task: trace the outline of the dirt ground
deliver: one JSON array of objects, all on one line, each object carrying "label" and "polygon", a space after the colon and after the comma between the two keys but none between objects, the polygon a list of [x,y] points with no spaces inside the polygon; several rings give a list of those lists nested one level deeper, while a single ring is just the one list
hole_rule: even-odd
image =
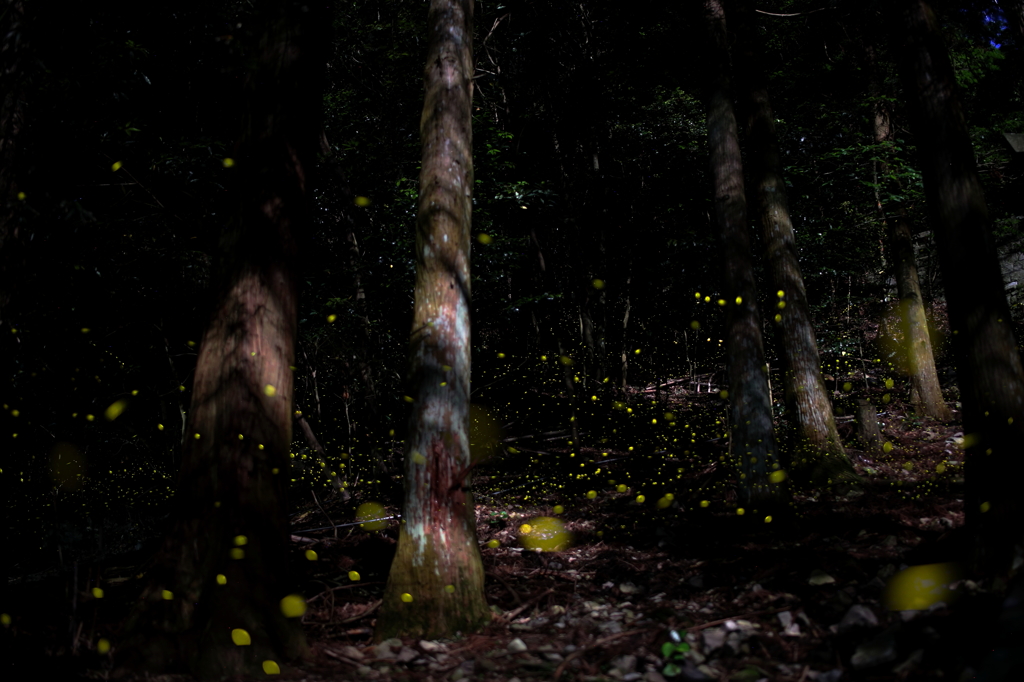
[{"label": "dirt ground", "polygon": [[[342,520],[357,500],[304,500],[293,518],[293,547],[309,607],[303,619],[313,657],[300,666],[283,666],[279,680],[566,680],[687,680],[776,681],[1024,679],[1001,676],[999,655],[1012,663],[1020,648],[1008,636],[1003,585],[969,580],[962,573],[968,545],[963,533],[960,433],[957,426],[912,419],[895,406],[879,415],[889,452],[849,451],[865,486],[846,494],[796,492],[791,517],[767,523],[753,514],[740,516],[713,457],[693,463],[690,482],[682,481],[672,496],[639,495],[633,487],[607,485],[592,497],[555,486],[525,486],[497,471],[481,470],[476,515],[493,621],[481,631],[438,641],[394,640],[373,644],[372,631],[397,533],[396,518],[376,532]],[[127,595],[136,566],[109,561],[101,574],[111,596],[103,610],[88,600],[88,577],[75,576],[80,602],[68,616],[68,576],[21,582],[27,609],[3,633],[6,664],[54,679],[108,679],[112,658],[95,652],[99,637],[117,634],[117,590]],[[522,547],[524,525],[536,524],[536,517],[555,517],[566,532],[562,551],[537,551]],[[922,590],[898,579],[911,566],[932,566],[924,578],[953,586]],[[140,679],[187,680],[187,675],[160,675]],[[893,585],[903,585],[905,599],[893,598]],[[307,549],[316,552],[317,561],[304,561]],[[607,474],[629,476],[609,464]]]}]

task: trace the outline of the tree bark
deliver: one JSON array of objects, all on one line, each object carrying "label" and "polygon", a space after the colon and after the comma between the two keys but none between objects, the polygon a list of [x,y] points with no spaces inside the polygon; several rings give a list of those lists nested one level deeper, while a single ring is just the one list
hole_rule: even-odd
[{"label": "tree bark", "polygon": [[[297,325],[297,282],[294,273],[297,239],[309,223],[309,173],[315,164],[319,121],[320,29],[324,24],[316,8],[297,2],[267,2],[260,15],[265,24],[253,70],[247,75],[245,128],[234,155],[240,208],[222,237],[212,313],[200,347],[172,527],[149,573],[150,583],[128,625],[129,638],[123,665],[153,671],[183,667],[204,679],[233,675],[263,675],[265,661],[283,662],[309,653],[300,623],[282,612],[281,600],[291,592],[287,572],[289,541],[286,498],[292,430],[294,349]],[[252,644],[238,646],[232,635],[244,629]]]},{"label": "tree bark", "polygon": [[954,73],[933,12],[924,0],[905,0],[898,5],[902,14],[895,40],[902,54],[900,67],[915,114],[914,131],[922,166],[929,215],[938,247],[962,399],[965,440],[965,515],[976,540],[974,558],[975,568],[993,572],[1008,571],[1014,543],[1022,541],[1024,511],[1018,478],[1010,474],[1019,464],[1024,433],[1024,370],[1015,340],[983,190],[977,172],[973,149],[959,100]]},{"label": "tree bark", "polygon": [[410,343],[410,364],[413,398],[405,465],[406,498],[397,549],[386,586],[375,633],[378,641],[400,635],[430,639],[475,631],[491,618],[483,590],[484,574],[475,529],[475,517],[468,479],[471,462],[469,443],[470,325],[469,321],[471,197],[473,185],[471,114],[473,64],[472,53],[473,0],[431,0],[428,15],[428,54],[424,77],[426,93],[421,123],[422,161],[415,253],[417,263],[413,328]]},{"label": "tree bark", "polygon": [[754,215],[760,224],[767,268],[777,310],[774,317],[781,349],[782,377],[787,415],[791,426],[789,466],[796,475],[814,484],[853,483],[858,480],[844,449],[836,426],[831,403],[820,373],[820,361],[815,332],[811,321],[787,196],[773,114],[765,77],[754,48],[755,41],[750,4],[741,0],[735,3],[734,22],[738,45],[743,46],[738,57],[738,79],[742,85],[740,95],[746,118]]},{"label": "tree bark", "polygon": [[738,139],[738,130],[730,92],[731,84],[728,39],[724,12],[720,0],[705,0],[704,10],[709,39],[712,77],[708,99],[708,123],[710,162],[716,216],[723,248],[727,310],[726,353],[729,370],[732,451],[740,474],[739,497],[741,507],[769,508],[782,504],[782,490],[772,472],[778,468],[759,312],[747,223],[742,164]]},{"label": "tree bark", "polygon": [[[944,402],[938,377],[918,275],[910,221],[905,207],[901,202],[883,201],[876,179],[876,204],[888,231],[889,253],[897,286],[898,310],[902,338],[900,352],[912,384],[911,400],[917,413],[947,422],[952,420],[952,413]],[[869,45],[868,53],[874,103],[873,132],[874,142],[878,145],[893,142],[892,126],[888,111],[881,101],[872,49]],[[877,175],[884,179],[890,175],[889,165],[884,162],[877,162]]]}]

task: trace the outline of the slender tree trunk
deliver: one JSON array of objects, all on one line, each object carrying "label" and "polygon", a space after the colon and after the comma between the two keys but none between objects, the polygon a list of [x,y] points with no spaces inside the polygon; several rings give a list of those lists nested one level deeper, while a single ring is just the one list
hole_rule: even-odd
[{"label": "slender tree trunk", "polygon": [[[902,338],[901,350],[912,385],[911,399],[917,413],[943,421],[952,421],[952,413],[944,402],[935,364],[918,274],[910,221],[905,207],[898,201],[883,201],[876,179],[876,204],[888,230],[889,252],[897,285],[898,305]],[[873,136],[876,144],[890,143],[893,139],[892,128],[888,110],[882,103],[875,73],[873,48],[868,46],[869,67],[872,71],[872,94],[874,101]],[[884,162],[877,162],[877,174],[884,178],[889,176],[889,165]]]},{"label": "slender tree trunk", "polygon": [[999,572],[1008,570],[1013,545],[1024,539],[1024,501],[1020,493],[1020,480],[1010,473],[1018,469],[1024,435],[1024,371],[1012,328],[987,207],[975,163],[975,157],[958,97],[955,77],[934,14],[924,0],[902,0],[900,30],[894,37],[902,53],[901,70],[916,119],[914,131],[922,166],[929,216],[938,246],[962,400],[967,449],[965,461],[965,513],[977,541],[974,559],[976,568]]},{"label": "slender tree trunk", "polygon": [[723,247],[727,308],[726,351],[728,365],[732,452],[740,472],[740,505],[764,509],[780,505],[782,501],[782,489],[771,475],[778,467],[759,313],[747,223],[743,176],[737,125],[730,92],[730,65],[725,17],[720,0],[705,0],[704,8],[709,38],[712,78],[708,100],[708,124],[710,159],[716,216]]},{"label": "slender tree trunk", "polygon": [[791,425],[790,466],[797,475],[815,484],[856,483],[857,477],[842,445],[833,414],[831,402],[821,377],[820,361],[815,332],[811,321],[782,170],[782,164],[766,80],[756,52],[750,5],[742,0],[735,3],[736,11],[730,13],[741,50],[737,61],[742,105],[746,112],[754,215],[760,223],[767,268],[777,310],[774,316],[781,349],[782,377],[787,413]]},{"label": "slender tree trunk", "polygon": [[386,586],[375,635],[378,641],[400,635],[431,639],[475,631],[491,618],[483,590],[484,576],[476,534],[472,496],[468,489],[471,460],[469,442],[470,328],[469,324],[471,196],[473,184],[471,110],[473,65],[472,52],[473,0],[431,0],[428,17],[428,55],[424,77],[426,93],[421,123],[422,161],[415,253],[417,264],[413,329],[410,344],[410,365],[414,396],[405,465],[406,499],[396,554]]},{"label": "slender tree trunk", "polygon": [[623,397],[625,400],[627,395],[628,363],[628,350],[627,346],[628,336],[628,326],[631,306],[630,291],[632,261],[630,261],[627,270],[627,276],[625,281],[624,294],[624,309],[622,323],[622,338],[620,372],[620,386]]},{"label": "slender tree trunk", "polygon": [[1005,4],[1005,13],[1010,24],[1019,35],[1020,39],[1024,42],[1024,0],[1009,0]]},{"label": "slender tree trunk", "polygon": [[[183,666],[204,679],[232,675],[263,675],[265,661],[281,662],[305,655],[308,651],[300,622],[284,615],[280,601],[291,592],[287,574],[289,532],[286,505],[292,425],[297,282],[294,273],[297,237],[308,228],[309,173],[316,161],[321,62],[320,12],[299,2],[267,2],[260,17],[266,24],[253,69],[247,76],[245,131],[234,154],[240,209],[222,237],[212,313],[200,347],[176,501],[175,521],[149,573],[151,581],[129,623],[125,665],[152,671]],[[243,647],[235,642],[243,630],[251,643]]]}]

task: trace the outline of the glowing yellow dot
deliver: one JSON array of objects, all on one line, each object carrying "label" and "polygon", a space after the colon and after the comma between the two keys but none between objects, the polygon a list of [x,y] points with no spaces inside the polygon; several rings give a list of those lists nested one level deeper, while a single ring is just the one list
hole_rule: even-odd
[{"label": "glowing yellow dot", "polygon": [[506,354],[502,352],[500,352],[496,354],[499,359],[504,359],[506,356]]},{"label": "glowing yellow dot", "polygon": [[894,384],[894,383],[893,379],[889,378],[888,377],[885,381],[885,386],[888,390],[889,389],[893,388]]},{"label": "glowing yellow dot", "polygon": [[280,604],[280,608],[283,615],[287,618],[292,618],[304,615],[307,610],[306,600],[299,594],[290,594],[281,599]]},{"label": "glowing yellow dot", "polygon": [[905,470],[910,471],[913,469],[913,463],[909,461],[907,461],[902,465]]},{"label": "glowing yellow dot", "polygon": [[97,641],[96,648],[96,652],[102,655],[110,652],[111,646],[110,642],[105,638],[101,638]]},{"label": "glowing yellow dot", "polygon": [[780,323],[782,320],[782,315],[780,314],[776,314],[774,317],[774,319],[776,323]]},{"label": "glowing yellow dot", "polygon": [[991,503],[987,501],[982,503],[979,507],[979,510],[983,513],[987,513],[991,508]]},{"label": "glowing yellow dot", "polygon": [[520,533],[525,535],[530,533],[533,529],[530,524],[522,524],[519,529]]},{"label": "glowing yellow dot", "polygon": [[738,305],[742,304],[742,297],[738,296],[737,295],[735,303]]},{"label": "glowing yellow dot", "polygon": [[719,392],[722,399],[727,399],[729,395],[728,391],[723,389]]},{"label": "glowing yellow dot", "polygon": [[664,509],[668,507],[672,504],[672,499],[667,495],[658,499],[655,506],[659,509]]},{"label": "glowing yellow dot", "polygon": [[785,292],[782,290],[778,290],[777,292],[777,296],[778,298],[782,298],[785,296]]},{"label": "glowing yellow dot", "polygon": [[602,279],[595,279],[591,281],[594,288],[599,290],[604,288],[605,284]]},{"label": "glowing yellow dot", "polygon": [[318,555],[316,551],[311,549],[305,550],[305,558],[310,561],[314,561],[318,560]]},{"label": "glowing yellow dot", "polygon": [[447,585],[444,588],[447,594],[454,594],[455,590],[455,586],[451,584]]},{"label": "glowing yellow dot", "polygon": [[185,391],[185,387],[183,385],[179,385],[179,392],[183,392]]},{"label": "glowing yellow dot", "polygon": [[90,421],[94,421],[95,417],[91,414],[87,414],[86,416],[86,420],[92,422]]},{"label": "glowing yellow dot", "polygon": [[943,473],[947,470],[945,464],[941,463],[937,465],[936,465],[935,469],[936,473]]},{"label": "glowing yellow dot", "polygon": [[260,450],[264,450],[264,445],[262,444],[258,444],[258,449]]},{"label": "glowing yellow dot", "polygon": [[477,237],[478,243],[486,245],[491,244],[493,240],[491,236],[485,233],[480,233]]},{"label": "glowing yellow dot", "polygon": [[0,625],[6,627],[10,626],[12,621],[11,616],[7,613],[0,613]]},{"label": "glowing yellow dot", "polygon": [[710,302],[710,296],[705,296],[704,299],[705,302]]},{"label": "glowing yellow dot", "polygon": [[888,453],[892,451],[893,447],[891,443],[887,442],[883,444],[883,452]]},{"label": "glowing yellow dot", "polygon": [[645,495],[641,495],[636,496],[636,501],[638,504],[642,504],[646,501]]},{"label": "glowing yellow dot", "polygon": [[710,504],[708,500],[703,500],[700,502],[700,506],[703,508],[707,508],[709,505]]},{"label": "glowing yellow dot", "polygon": [[243,549],[236,547],[231,549],[229,553],[231,558],[235,560],[239,560],[243,559],[245,554]]},{"label": "glowing yellow dot", "polygon": [[227,581],[226,575],[222,574],[217,574],[216,579],[217,584],[221,586],[226,585]]},{"label": "glowing yellow dot", "polygon": [[358,506],[356,513],[356,520],[360,522],[360,527],[369,531],[379,531],[387,528],[387,520],[380,518],[385,516],[385,509],[380,503],[372,502],[366,502]]},{"label": "glowing yellow dot", "polygon": [[726,303],[725,299],[718,299],[717,303],[718,303],[719,306],[725,306],[726,304]]},{"label": "glowing yellow dot", "polygon": [[695,292],[695,297],[696,299],[700,299],[701,295],[699,291],[697,292]]},{"label": "glowing yellow dot", "polygon": [[97,587],[92,588],[92,594],[94,598],[99,599],[103,598],[104,594],[104,589]]},{"label": "glowing yellow dot", "polygon": [[745,513],[745,509],[741,507],[736,510],[737,515],[744,515]]},{"label": "glowing yellow dot", "polygon": [[494,539],[488,541],[486,546],[492,549],[497,548],[500,544],[498,540]]},{"label": "glowing yellow dot", "polygon": [[700,322],[696,320],[692,320],[690,324],[691,329],[696,330],[700,329]]},{"label": "glowing yellow dot", "polygon": [[592,500],[596,498],[597,494],[596,490],[591,490],[586,493],[586,498]]},{"label": "glowing yellow dot", "polygon": [[553,513],[557,515],[559,515],[563,513],[565,508],[561,505],[555,505],[553,509]]},{"label": "glowing yellow dot", "polygon": [[844,392],[848,392],[852,390],[852,383],[850,382],[844,382],[843,387],[842,387]]},{"label": "glowing yellow dot", "polygon": [[783,482],[788,476],[784,470],[780,469],[769,474],[769,479],[771,483],[777,484]]},{"label": "glowing yellow dot", "polygon": [[786,306],[786,302],[782,300],[779,300],[777,304],[777,308],[781,310],[785,308]]},{"label": "glowing yellow dot", "polygon": [[227,157],[222,160],[222,165],[226,168],[230,168],[234,166],[235,162],[233,158]]},{"label": "glowing yellow dot", "polygon": [[364,207],[368,206],[372,203],[370,198],[363,196],[356,196],[354,200],[354,204],[360,207]]},{"label": "glowing yellow dot", "polygon": [[337,315],[332,313],[333,314],[331,314],[327,316],[327,320],[330,324],[331,323],[335,322],[337,318]]},{"label": "glowing yellow dot", "polygon": [[408,396],[404,396],[403,399],[405,402],[410,403],[414,402],[414,400],[412,397]]},{"label": "glowing yellow dot", "polygon": [[280,674],[280,667],[278,663],[272,660],[264,660],[262,663],[262,668],[265,674],[269,675],[273,675]]},{"label": "glowing yellow dot", "polygon": [[251,639],[249,634],[246,630],[239,628],[231,630],[231,637],[234,644],[238,646],[247,646],[251,644]]},{"label": "glowing yellow dot", "polygon": [[247,537],[244,535],[238,535],[234,537],[233,541],[236,546],[245,546],[247,543]]},{"label": "glowing yellow dot", "polygon": [[276,387],[270,384],[266,384],[263,390],[264,394],[269,397],[272,397],[276,395]]},{"label": "glowing yellow dot", "polygon": [[162,424],[158,424],[157,427],[160,431],[164,430],[164,425]]},{"label": "glowing yellow dot", "polygon": [[622,493],[626,492],[627,488],[624,484],[619,484],[616,489],[618,493]]},{"label": "glowing yellow dot", "polygon": [[22,201],[26,199],[27,196],[25,192],[18,192],[17,194],[17,198]]},{"label": "glowing yellow dot", "polygon": [[413,600],[413,596],[409,593],[403,593],[400,598],[402,602],[407,603],[411,603]]},{"label": "glowing yellow dot", "polygon": [[123,167],[123,163],[121,161],[117,161],[112,164],[111,169],[114,172],[118,171],[119,169]]},{"label": "glowing yellow dot", "polygon": [[882,396],[882,403],[884,404],[888,404],[891,400],[891,395],[887,393]]},{"label": "glowing yellow dot", "polygon": [[172,600],[173,598],[173,593],[169,590],[162,590],[161,595],[162,599],[165,600]]}]

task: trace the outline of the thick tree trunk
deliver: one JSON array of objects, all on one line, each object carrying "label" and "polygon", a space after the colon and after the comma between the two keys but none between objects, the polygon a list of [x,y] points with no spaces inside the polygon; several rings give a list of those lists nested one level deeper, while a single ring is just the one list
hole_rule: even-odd
[{"label": "thick tree trunk", "polygon": [[[212,313],[200,347],[176,501],[175,521],[150,572],[150,583],[129,623],[129,644],[123,664],[151,671],[182,667],[204,678],[243,674],[263,675],[265,660],[277,663],[305,655],[308,650],[300,623],[282,612],[281,600],[291,592],[287,577],[288,531],[286,498],[292,425],[297,282],[293,273],[297,237],[308,222],[309,173],[315,163],[321,59],[318,54],[321,17],[299,2],[268,3],[261,18],[267,22],[254,69],[248,76],[246,129],[234,155],[241,208],[223,236]],[[237,645],[241,630],[248,634],[250,645]]]},{"label": "thick tree trunk", "polygon": [[760,224],[769,276],[777,309],[774,317],[780,343],[783,368],[782,380],[787,414],[791,426],[790,467],[796,475],[814,484],[855,483],[857,477],[842,445],[833,414],[831,402],[821,377],[819,353],[809,311],[788,202],[774,120],[765,77],[754,48],[755,35],[751,27],[751,6],[742,0],[735,3],[736,12],[731,12],[741,53],[737,61],[742,105],[746,112],[754,215]]},{"label": "thick tree trunk", "polygon": [[473,184],[471,115],[473,62],[472,57],[473,0],[431,0],[428,17],[428,55],[424,78],[426,93],[421,123],[422,163],[415,254],[417,265],[413,330],[410,345],[410,366],[414,397],[405,466],[406,498],[397,549],[386,586],[375,635],[378,641],[400,635],[430,639],[475,631],[491,618],[483,591],[484,575],[475,529],[475,517],[469,485],[470,452],[469,441],[470,330],[469,326],[471,195]]},{"label": "thick tree trunk", "polygon": [[747,223],[743,176],[737,126],[730,93],[730,71],[727,34],[723,9],[719,0],[706,0],[704,7],[710,45],[712,78],[708,100],[708,122],[710,161],[716,215],[723,247],[727,309],[726,352],[729,371],[732,452],[740,472],[739,497],[741,506],[765,509],[782,504],[782,489],[773,479],[773,472],[778,466],[774,437],[770,398]]},{"label": "thick tree trunk", "polygon": [[902,19],[895,41],[902,52],[901,69],[916,118],[914,132],[922,164],[929,216],[938,246],[962,400],[964,429],[967,442],[965,508],[968,526],[973,528],[977,541],[974,561],[977,568],[1000,572],[1008,569],[1013,545],[1024,539],[1024,500],[1020,494],[1020,480],[1010,472],[1018,470],[1024,441],[1024,370],[1013,333],[984,194],[977,172],[972,145],[959,101],[954,73],[933,12],[924,0],[905,0],[901,3]]},{"label": "thick tree trunk", "polygon": [[[902,340],[899,348],[912,384],[911,399],[918,414],[930,416],[941,421],[952,421],[952,413],[944,402],[936,369],[917,269],[913,241],[913,234],[907,212],[901,202],[882,201],[880,188],[876,186],[876,198],[879,211],[888,228],[889,255],[897,285],[898,307]],[[889,114],[879,95],[872,48],[868,48],[869,66],[872,71],[872,86],[874,102],[873,134],[876,145],[891,142],[893,138]],[[888,163],[879,162],[876,174],[884,178],[889,176]]]}]

